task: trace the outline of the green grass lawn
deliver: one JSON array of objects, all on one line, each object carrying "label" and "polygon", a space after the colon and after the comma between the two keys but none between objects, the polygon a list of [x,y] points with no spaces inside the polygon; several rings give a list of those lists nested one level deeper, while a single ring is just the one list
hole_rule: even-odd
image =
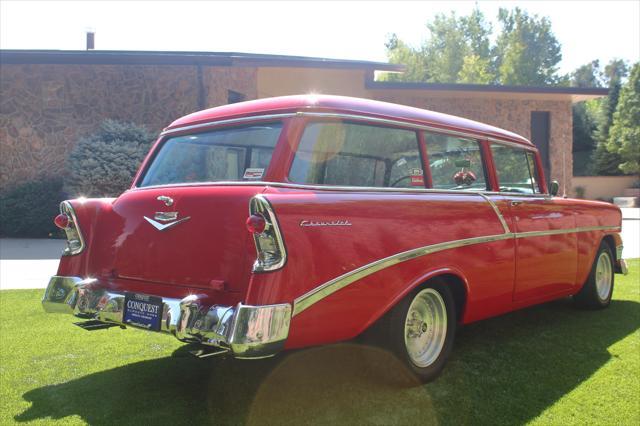
[{"label": "green grass lawn", "polygon": [[617,275],[613,303],[604,311],[576,311],[567,299],[473,324],[458,331],[453,355],[442,376],[430,385],[399,387],[391,379],[407,374],[401,364],[387,353],[352,342],[304,350],[262,361],[237,361],[230,359],[197,359],[188,354],[187,348],[169,336],[117,328],[88,332],[72,325],[71,316],[45,314],[40,307],[41,290],[0,291],[0,423],[121,425],[126,424],[398,424],[640,424],[640,261],[630,261],[631,273],[625,277]]}]

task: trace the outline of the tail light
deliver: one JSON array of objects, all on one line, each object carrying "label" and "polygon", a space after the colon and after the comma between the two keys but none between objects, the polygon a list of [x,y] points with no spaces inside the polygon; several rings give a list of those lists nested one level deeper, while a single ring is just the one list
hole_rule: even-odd
[{"label": "tail light", "polygon": [[80,254],[83,251],[85,244],[79,227],[74,209],[68,201],[63,201],[60,205],[60,213],[54,220],[55,224],[66,232],[67,241],[63,253],[64,256]]},{"label": "tail light", "polygon": [[273,271],[282,267],[286,261],[286,250],[284,244],[273,209],[267,200],[261,194],[251,198],[249,211],[250,216],[247,220],[247,228],[253,235],[255,245],[257,253],[257,258],[253,267],[253,272],[260,272]]}]

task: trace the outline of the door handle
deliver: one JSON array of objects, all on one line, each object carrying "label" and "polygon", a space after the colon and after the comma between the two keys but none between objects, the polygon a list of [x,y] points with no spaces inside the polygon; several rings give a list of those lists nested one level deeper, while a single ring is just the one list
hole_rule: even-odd
[{"label": "door handle", "polygon": [[523,201],[512,201],[510,202],[511,206],[517,206],[523,203]]}]

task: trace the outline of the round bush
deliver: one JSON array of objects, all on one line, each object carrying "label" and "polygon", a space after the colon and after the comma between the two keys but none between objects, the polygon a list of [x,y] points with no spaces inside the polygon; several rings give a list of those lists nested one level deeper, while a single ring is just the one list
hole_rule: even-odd
[{"label": "round bush", "polygon": [[154,136],[143,127],[130,123],[125,123],[112,120],[105,120],[95,134],[80,139],[70,154],[68,161],[68,173],[64,181],[65,190],[71,197],[115,197],[128,189],[137,170],[154,140]]},{"label": "round bush", "polygon": [[17,186],[0,194],[0,236],[7,237],[34,237],[41,238],[62,236],[61,231],[53,224],[53,219],[59,212],[59,203],[66,197],[62,192],[62,180],[58,178],[40,178]]}]

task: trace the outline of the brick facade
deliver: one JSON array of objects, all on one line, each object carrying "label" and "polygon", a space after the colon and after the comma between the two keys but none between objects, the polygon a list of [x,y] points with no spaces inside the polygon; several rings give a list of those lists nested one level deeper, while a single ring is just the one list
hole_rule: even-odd
[{"label": "brick facade", "polygon": [[130,63],[26,64],[5,62],[0,67],[0,191],[15,184],[43,176],[59,176],[63,174],[67,156],[78,139],[93,132],[104,119],[110,118],[145,125],[150,131],[157,133],[176,118],[200,109],[226,104],[229,90],[243,94],[247,100],[262,97],[311,92],[358,96],[424,108],[460,116],[487,123],[530,137],[531,111],[549,111],[551,118],[549,153],[552,177],[561,181],[564,175],[567,190],[571,190],[572,152],[572,98],[568,95],[548,95],[543,92],[519,93],[492,93],[481,90],[472,91],[386,90],[367,86],[367,76],[374,74],[366,69],[348,66],[342,69],[333,69],[324,64],[304,67],[286,66],[260,66],[250,62],[240,65],[219,65],[203,64],[188,58],[186,62],[145,65]]},{"label": "brick facade", "polygon": [[176,118],[203,108],[227,103],[227,90],[231,89],[247,95],[248,99],[256,98],[256,68],[203,67],[200,78],[197,66],[168,65],[115,65],[3,64],[0,68],[0,190],[17,183],[43,176],[60,176],[65,168],[66,159],[75,142],[82,136],[92,133],[104,119],[110,118],[144,125],[156,134]]}]

